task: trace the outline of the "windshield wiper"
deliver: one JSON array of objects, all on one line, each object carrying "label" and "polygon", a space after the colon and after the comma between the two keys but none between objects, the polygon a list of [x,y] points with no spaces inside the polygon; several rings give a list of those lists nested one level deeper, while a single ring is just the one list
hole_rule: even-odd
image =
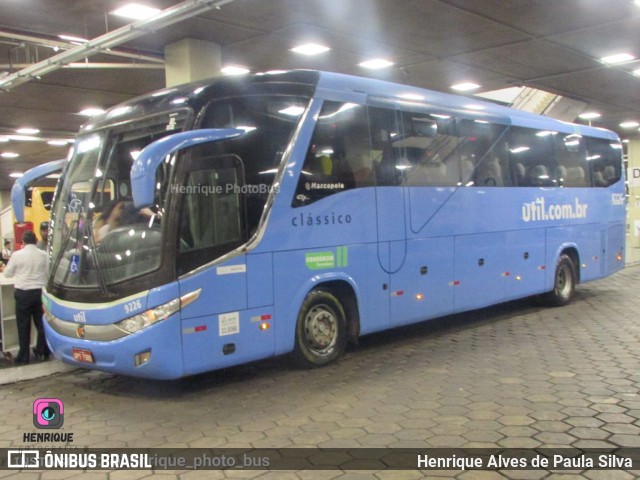
[{"label": "windshield wiper", "polygon": [[99,285],[100,293],[104,296],[108,296],[110,292],[109,291],[103,276],[98,260],[96,252],[96,246],[93,233],[92,218],[90,222],[88,217],[87,220],[87,224],[85,230],[85,234],[88,239],[88,247],[92,258],[97,280]]}]

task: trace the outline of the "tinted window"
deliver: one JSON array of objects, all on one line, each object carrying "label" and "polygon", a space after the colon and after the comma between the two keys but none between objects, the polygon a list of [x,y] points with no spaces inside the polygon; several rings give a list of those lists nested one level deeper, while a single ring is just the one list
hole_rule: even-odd
[{"label": "tinted window", "polygon": [[554,145],[554,151],[557,163],[556,177],[557,185],[565,187],[585,187],[590,185],[589,172],[586,157],[585,143],[583,137],[577,134],[562,134],[553,132],[552,136]]},{"label": "tinted window", "polygon": [[553,154],[550,132],[516,127],[511,127],[508,147],[514,179],[514,184],[521,186],[554,186],[556,165]]},{"label": "tinted window", "polygon": [[366,107],[351,103],[325,102],[319,116],[301,173],[293,204],[293,206],[301,206],[317,201],[330,195],[358,187],[370,186],[374,183],[371,159],[371,151]]},{"label": "tinted window", "polygon": [[587,161],[590,167],[592,179],[592,185],[596,187],[606,187],[615,183],[621,179],[621,169],[622,159],[621,161],[622,148],[620,143],[603,139],[591,138],[587,138]]}]

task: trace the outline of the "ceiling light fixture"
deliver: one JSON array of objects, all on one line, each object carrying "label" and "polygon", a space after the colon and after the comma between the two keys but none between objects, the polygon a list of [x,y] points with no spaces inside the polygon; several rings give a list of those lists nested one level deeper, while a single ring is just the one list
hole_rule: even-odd
[{"label": "ceiling light fixture", "polygon": [[295,53],[306,55],[310,56],[319,54],[324,53],[330,50],[330,48],[322,45],[311,43],[300,45],[289,50]]},{"label": "ceiling light fixture", "polygon": [[628,53],[621,53],[619,54],[615,54],[603,57],[601,59],[602,62],[608,64],[618,64],[628,62],[635,59],[635,57]]},{"label": "ceiling light fixture", "polygon": [[99,115],[104,113],[106,111],[102,109],[95,107],[88,107],[77,113],[80,115],[90,117]]},{"label": "ceiling light fixture", "polygon": [[480,88],[480,85],[477,84],[472,82],[461,82],[463,83],[456,84],[451,86],[451,89],[458,91],[469,91],[474,90]]},{"label": "ceiling light fixture", "polygon": [[620,127],[623,128],[635,128],[640,126],[640,123],[639,123],[635,121],[627,121],[619,124]]},{"label": "ceiling light fixture", "polygon": [[88,42],[88,40],[83,38],[64,34],[61,34],[57,36],[59,38],[66,41],[77,44],[82,44]]},{"label": "ceiling light fixture", "polygon": [[18,172],[14,172],[9,174],[9,177],[14,178],[19,178],[23,176],[24,174],[25,173]]},{"label": "ceiling light fixture", "polygon": [[579,118],[586,120],[589,120],[602,117],[601,116],[601,114],[596,112],[586,112],[584,113],[579,115]]},{"label": "ceiling light fixture", "polygon": [[376,58],[359,63],[359,66],[369,69],[380,69],[387,68],[395,64],[391,61],[384,59],[380,58]]},{"label": "ceiling light fixture", "polygon": [[249,73],[251,71],[247,68],[242,66],[230,65],[229,65],[222,68],[221,71],[224,75],[241,75]]},{"label": "ceiling light fixture", "polygon": [[33,135],[37,134],[41,131],[38,128],[24,127],[16,130],[16,133],[23,135]]},{"label": "ceiling light fixture", "polygon": [[126,18],[137,20],[141,20],[146,19],[158,14],[161,10],[160,9],[134,3],[131,3],[126,5],[111,12],[110,13],[114,15]]},{"label": "ceiling light fixture", "polygon": [[0,157],[5,158],[15,158],[19,157],[19,154],[14,152],[2,152],[0,155]]}]

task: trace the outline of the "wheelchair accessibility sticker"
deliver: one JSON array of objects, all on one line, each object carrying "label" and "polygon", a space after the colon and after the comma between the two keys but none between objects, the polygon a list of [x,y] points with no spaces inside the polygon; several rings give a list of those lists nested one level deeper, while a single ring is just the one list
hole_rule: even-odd
[{"label": "wheelchair accessibility sticker", "polygon": [[80,256],[77,254],[75,254],[71,256],[69,268],[69,272],[73,274],[77,274],[79,272],[79,268]]}]

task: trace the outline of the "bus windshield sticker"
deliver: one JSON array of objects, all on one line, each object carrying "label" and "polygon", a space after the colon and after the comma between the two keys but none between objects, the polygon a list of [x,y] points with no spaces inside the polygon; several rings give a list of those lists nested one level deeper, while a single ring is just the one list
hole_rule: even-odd
[{"label": "bus windshield sticker", "polygon": [[348,266],[348,247],[344,246],[340,247],[337,247],[335,253],[331,251],[315,252],[305,253],[305,264],[309,270],[313,270],[328,269],[338,267],[344,267]]},{"label": "bus windshield sticker", "polygon": [[71,256],[69,267],[69,272],[73,274],[77,274],[79,272],[79,268],[80,256],[81,255],[75,254]]}]

